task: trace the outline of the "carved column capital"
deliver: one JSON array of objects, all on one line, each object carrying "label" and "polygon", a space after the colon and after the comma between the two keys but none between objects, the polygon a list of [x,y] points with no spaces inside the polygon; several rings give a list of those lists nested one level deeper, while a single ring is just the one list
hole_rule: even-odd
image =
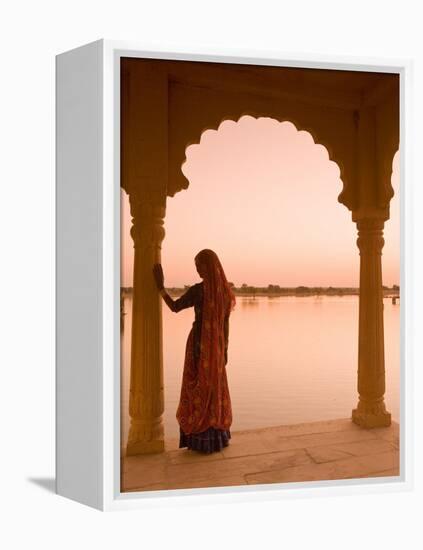
[{"label": "carved column capital", "polygon": [[358,221],[357,222],[358,233],[357,244],[361,255],[381,255],[383,246],[385,242],[383,236],[384,221],[379,219],[366,218]]},{"label": "carved column capital", "polygon": [[145,248],[160,249],[163,240],[165,236],[164,221],[166,209],[165,204],[160,204],[159,200],[152,200],[148,197],[141,199],[139,197],[130,195],[130,203],[132,219],[131,236],[134,242],[134,248]]}]

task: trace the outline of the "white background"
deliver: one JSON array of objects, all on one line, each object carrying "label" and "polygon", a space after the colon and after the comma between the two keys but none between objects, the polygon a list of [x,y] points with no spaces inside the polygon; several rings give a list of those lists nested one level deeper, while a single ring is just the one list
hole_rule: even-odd
[{"label": "white background", "polygon": [[422,21],[417,2],[403,1],[259,1],[124,1],[18,1],[2,4],[0,17],[1,63],[0,109],[1,149],[0,173],[1,191],[1,349],[0,417],[1,421],[0,547],[7,549],[22,548],[65,549],[84,548],[222,548],[239,547],[256,548],[395,549],[403,545],[408,550],[422,548],[423,487],[422,408],[419,396],[422,390],[422,352],[417,342],[421,340],[422,280],[421,248],[422,222],[415,216],[413,259],[415,330],[414,362],[415,368],[416,421],[415,490],[408,493],[285,500],[270,502],[176,507],[105,514],[53,495],[54,457],[54,55],[102,37],[140,42],[154,49],[154,45],[190,49],[197,47],[247,49],[265,53],[267,49],[284,53],[414,58],[415,63],[413,151],[414,213],[421,211],[423,177],[420,159],[423,149],[421,132],[423,87]]}]

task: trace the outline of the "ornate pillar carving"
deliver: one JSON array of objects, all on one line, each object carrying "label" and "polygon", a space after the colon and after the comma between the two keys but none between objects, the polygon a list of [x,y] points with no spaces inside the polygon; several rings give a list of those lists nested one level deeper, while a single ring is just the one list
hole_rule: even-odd
[{"label": "ornate pillar carving", "polygon": [[359,308],[358,382],[359,403],[352,413],[352,420],[361,427],[369,428],[391,425],[391,415],[386,410],[384,399],[385,387],[384,340],[383,305],[382,270],[381,256],[384,243],[383,232],[384,223],[383,219],[373,218],[364,218],[357,221],[358,233],[357,243],[360,253],[360,285]]},{"label": "ornate pillar carving", "polygon": [[145,196],[144,201],[135,196],[130,196],[132,223],[131,233],[134,243],[134,260],[131,365],[129,411],[131,421],[127,446],[127,455],[160,452],[164,450],[164,433],[162,416],[164,409],[162,328],[162,317],[161,300],[153,278],[152,265],[161,261],[161,246],[165,233],[164,228],[165,206],[159,199],[149,200]]}]

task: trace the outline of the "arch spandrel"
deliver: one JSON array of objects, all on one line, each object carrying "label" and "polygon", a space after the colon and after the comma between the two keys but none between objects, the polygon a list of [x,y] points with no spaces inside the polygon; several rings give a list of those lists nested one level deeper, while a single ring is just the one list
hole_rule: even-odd
[{"label": "arch spandrel", "polygon": [[396,93],[392,94],[387,101],[381,102],[378,106],[376,113],[377,137],[378,179],[378,195],[377,200],[381,207],[389,207],[390,201],[394,195],[394,190],[391,183],[393,167],[392,165],[394,156],[399,148],[400,121],[399,102],[399,89]]}]

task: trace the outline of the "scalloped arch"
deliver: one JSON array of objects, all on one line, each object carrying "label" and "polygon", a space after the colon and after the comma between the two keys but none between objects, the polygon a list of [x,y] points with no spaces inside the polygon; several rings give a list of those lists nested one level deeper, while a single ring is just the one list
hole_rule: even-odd
[{"label": "scalloped arch", "polygon": [[[230,121],[236,124],[244,117],[248,116],[257,120],[261,118],[268,118],[276,121],[280,123],[287,122],[291,123],[298,132],[303,131],[308,132],[311,136],[315,145],[320,145],[324,147],[328,154],[328,161],[333,162],[338,166],[343,187],[338,197],[338,202],[345,205],[348,209],[352,209],[350,198],[349,182],[347,180],[345,167],[343,162],[339,155],[336,155],[332,146],[324,140],[320,140],[317,136],[318,132],[306,124],[301,123],[294,117],[288,117],[290,118],[270,116],[267,113],[249,110],[233,117],[229,115],[222,118],[218,124],[208,125],[204,126],[200,132],[199,138],[193,140],[186,143],[185,148],[185,153],[191,145],[200,145],[205,132],[210,131],[218,133],[223,123]],[[187,184],[176,192],[189,188],[189,181],[183,172],[183,167],[187,161],[186,153],[180,167],[181,173],[186,183]]]},{"label": "scalloped arch", "polygon": [[384,206],[389,206],[391,199],[394,197],[395,193],[391,183],[394,170],[394,160],[395,156],[399,151],[399,143],[392,142],[389,146],[387,152],[386,156],[382,160],[382,181],[386,181],[386,185],[382,187],[382,195],[380,198],[381,203]]}]

